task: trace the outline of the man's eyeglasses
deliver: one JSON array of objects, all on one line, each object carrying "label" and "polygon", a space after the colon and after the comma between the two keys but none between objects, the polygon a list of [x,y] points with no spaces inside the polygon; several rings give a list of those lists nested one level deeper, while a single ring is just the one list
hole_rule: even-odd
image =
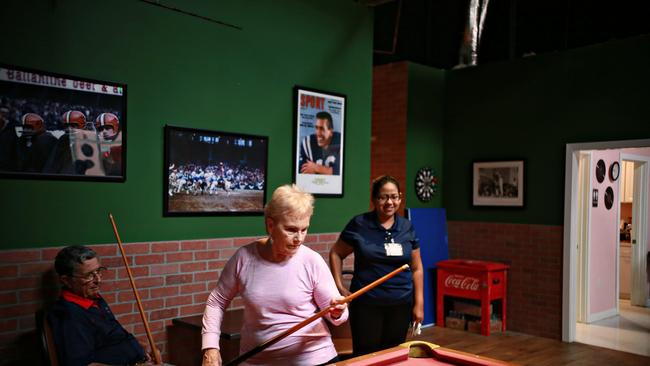
[{"label": "man's eyeglasses", "polygon": [[390,200],[394,202],[399,201],[401,198],[402,197],[398,194],[393,194],[389,195],[379,195],[377,198],[377,199],[380,203],[384,203]]},{"label": "man's eyeglasses", "polygon": [[72,277],[78,278],[85,282],[89,282],[94,280],[96,278],[101,279],[102,275],[107,271],[106,267],[102,266],[93,271],[80,275],[72,275]]}]

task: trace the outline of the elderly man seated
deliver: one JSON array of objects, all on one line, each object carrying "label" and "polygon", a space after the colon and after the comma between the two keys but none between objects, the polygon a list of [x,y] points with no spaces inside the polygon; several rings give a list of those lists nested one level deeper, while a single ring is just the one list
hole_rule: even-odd
[{"label": "elderly man seated", "polygon": [[62,285],[61,295],[53,307],[48,313],[48,320],[52,329],[60,365],[72,366],[81,365],[131,365],[150,361],[150,357],[136,338],[121,326],[100,294],[102,275],[106,270],[93,250],[83,246],[69,246],[61,250],[56,256],[55,267]]}]

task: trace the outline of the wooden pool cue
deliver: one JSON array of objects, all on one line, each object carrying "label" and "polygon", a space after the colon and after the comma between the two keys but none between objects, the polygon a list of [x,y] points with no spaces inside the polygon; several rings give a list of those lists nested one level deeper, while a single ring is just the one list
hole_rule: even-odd
[{"label": "wooden pool cue", "polygon": [[[252,349],[246,352],[224,365],[228,366],[233,366],[237,365],[260,352],[284,338],[325,315],[337,305],[333,306],[330,306],[318,312],[287,330],[266,341]],[[348,303],[361,295],[386,281],[399,273],[409,268],[409,264],[405,264],[386,275],[348,296],[338,302],[338,304]]]},{"label": "wooden pool cue", "polygon": [[117,240],[118,244],[127,272],[130,282],[130,284],[134,294],[138,308],[154,358],[155,364],[158,365],[163,364],[160,355],[157,349],[146,318],[142,304],[140,299],[126,255],[112,214],[109,212],[109,218],[112,225],[113,230]]}]

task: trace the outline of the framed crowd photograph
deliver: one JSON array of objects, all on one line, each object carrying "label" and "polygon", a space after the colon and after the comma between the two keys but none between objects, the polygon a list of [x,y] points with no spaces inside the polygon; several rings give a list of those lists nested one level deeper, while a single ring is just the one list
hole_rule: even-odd
[{"label": "framed crowd photograph", "polygon": [[293,174],[295,183],[304,190],[318,196],[343,197],[344,161],[344,148],[346,99],[344,95],[327,92],[295,86],[294,91],[294,120],[295,124],[294,143],[294,167]]},{"label": "framed crowd photograph", "polygon": [[126,85],[114,82],[101,81],[1,64],[0,69],[0,178],[85,180],[124,182],[126,178]]},{"label": "framed crowd photograph", "polygon": [[473,206],[501,206],[524,207],[524,160],[514,160],[511,161],[473,162]]},{"label": "framed crowd photograph", "polygon": [[263,215],[267,186],[268,137],[236,133],[187,128],[166,125],[164,136],[164,185],[163,196],[164,216],[256,215]]}]

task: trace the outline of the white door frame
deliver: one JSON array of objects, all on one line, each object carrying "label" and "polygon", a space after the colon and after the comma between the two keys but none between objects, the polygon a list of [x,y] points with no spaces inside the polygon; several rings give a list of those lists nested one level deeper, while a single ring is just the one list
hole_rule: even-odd
[{"label": "white door frame", "polygon": [[648,210],[647,206],[648,202],[647,189],[638,189],[638,187],[648,187],[649,178],[650,156],[644,156],[625,153],[621,153],[621,160],[634,161],[633,212],[632,235],[631,241],[632,245],[631,258],[632,270],[630,298],[631,305],[647,306],[648,296],[646,269],[646,257],[648,250],[647,246],[648,232],[646,225],[640,225],[639,222],[648,223]]},{"label": "white door frame", "polygon": [[589,257],[590,225],[591,221],[590,218],[592,199],[592,191],[590,175],[592,168],[591,162],[592,156],[592,152],[584,152],[579,152],[578,193],[578,200],[577,207],[581,213],[578,217],[576,248],[578,256],[577,259],[577,291],[576,318],[578,322],[588,322],[589,308]]},{"label": "white door frame", "polygon": [[567,144],[565,158],[565,188],[564,211],[563,279],[562,310],[562,341],[571,342],[575,341],[576,331],[576,304],[577,282],[577,254],[578,206],[578,181],[579,151],[584,150],[615,149],[646,147],[650,147],[650,139],[613,141]]}]

